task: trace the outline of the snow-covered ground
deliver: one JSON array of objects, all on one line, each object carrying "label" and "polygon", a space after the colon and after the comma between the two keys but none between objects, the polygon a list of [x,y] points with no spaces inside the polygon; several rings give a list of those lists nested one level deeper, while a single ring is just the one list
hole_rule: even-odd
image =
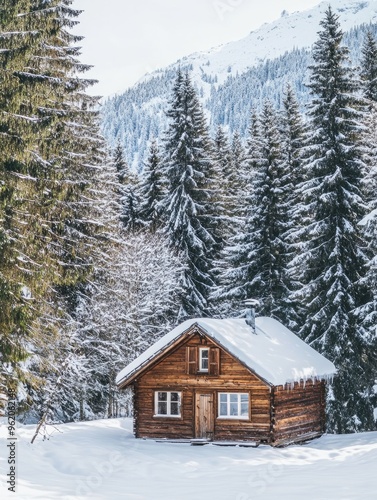
[{"label": "snow-covered ground", "polygon": [[83,499],[124,500],[248,500],[364,500],[377,498],[377,432],[338,436],[328,435],[305,445],[276,449],[266,446],[257,448],[205,446],[192,446],[185,444],[159,443],[152,441],[134,439],[131,431],[132,423],[129,418],[60,425],[56,428],[49,440],[38,439],[32,446],[30,441],[35,429],[32,425],[18,427],[17,464],[17,494],[7,493],[5,478],[8,469],[5,425],[1,426],[0,481],[0,498],[13,498],[25,500]]}]

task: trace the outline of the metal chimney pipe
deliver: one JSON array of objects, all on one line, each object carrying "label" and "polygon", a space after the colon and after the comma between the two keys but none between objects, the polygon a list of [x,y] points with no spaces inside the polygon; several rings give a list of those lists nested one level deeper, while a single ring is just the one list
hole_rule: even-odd
[{"label": "metal chimney pipe", "polygon": [[251,327],[254,334],[256,334],[255,315],[255,308],[259,306],[260,304],[259,300],[253,299],[248,299],[244,301],[244,304],[249,307],[248,308],[246,312],[246,316],[245,321],[247,325]]}]

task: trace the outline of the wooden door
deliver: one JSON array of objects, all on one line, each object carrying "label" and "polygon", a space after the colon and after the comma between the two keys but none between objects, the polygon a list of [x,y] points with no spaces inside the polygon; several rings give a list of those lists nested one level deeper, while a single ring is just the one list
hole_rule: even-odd
[{"label": "wooden door", "polygon": [[196,424],[195,435],[196,438],[202,438],[212,440],[214,431],[214,403],[213,405],[214,395],[212,394],[206,394],[196,393],[196,409],[195,420]]}]

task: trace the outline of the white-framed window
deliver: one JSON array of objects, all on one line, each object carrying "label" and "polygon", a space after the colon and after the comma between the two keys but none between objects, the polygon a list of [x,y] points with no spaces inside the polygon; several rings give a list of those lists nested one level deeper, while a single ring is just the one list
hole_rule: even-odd
[{"label": "white-framed window", "polygon": [[159,391],[155,391],[155,416],[170,417],[181,417],[181,392]]},{"label": "white-framed window", "polygon": [[218,393],[218,418],[226,418],[245,419],[249,418],[249,393]]},{"label": "white-framed window", "polygon": [[209,370],[209,349],[207,348],[200,348],[199,351],[199,371],[202,372],[208,372]]}]

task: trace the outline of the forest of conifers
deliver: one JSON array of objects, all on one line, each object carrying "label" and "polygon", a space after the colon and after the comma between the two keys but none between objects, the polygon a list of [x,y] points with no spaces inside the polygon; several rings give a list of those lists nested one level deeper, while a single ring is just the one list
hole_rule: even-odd
[{"label": "forest of conifers", "polygon": [[195,317],[235,317],[244,315],[244,300],[252,298],[261,301],[257,314],[275,317],[337,365],[338,373],[328,391],[328,429],[333,432],[351,432],[376,429],[377,385],[377,167],[377,42],[370,32],[365,38],[358,68],[352,68],[337,17],[329,7],[321,23],[310,69],[310,102],[302,115],[291,85],[286,84],[282,110],[266,101],[261,112],[251,109],[247,142],[219,127],[212,138],[198,96],[187,71],[178,71],[166,112],[169,123],[164,135],[153,140],[141,175],[134,173],[126,164],[122,143],[111,152],[99,132],[98,99],[87,95],[86,88],[94,83],[83,76],[88,67],[80,62],[80,38],[70,33],[79,13],[71,7],[72,0],[1,0],[0,75],[0,341],[2,401],[9,387],[18,391],[19,419],[32,423],[46,414],[49,422],[121,416],[130,412],[128,394],[119,394],[114,386],[117,372],[166,332],[184,319]]}]

